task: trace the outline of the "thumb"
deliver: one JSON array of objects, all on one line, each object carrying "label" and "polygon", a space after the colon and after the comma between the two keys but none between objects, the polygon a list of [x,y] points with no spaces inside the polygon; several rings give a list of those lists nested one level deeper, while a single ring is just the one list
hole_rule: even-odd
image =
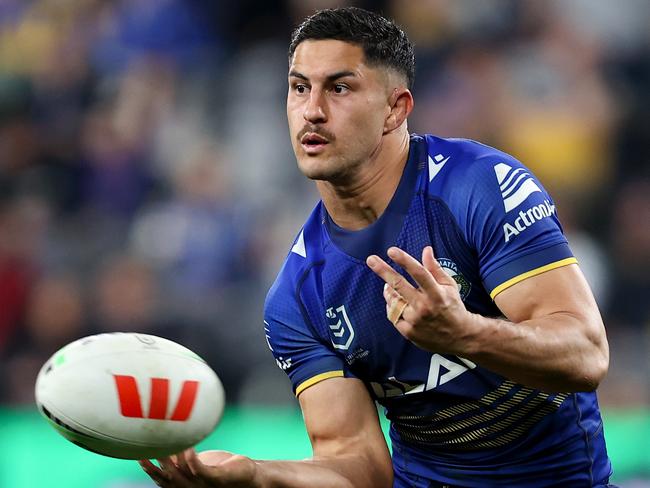
[{"label": "thumb", "polygon": [[426,246],[422,252],[422,264],[432,275],[438,284],[452,285],[456,286],[455,280],[444,271],[434,256],[432,246]]},{"label": "thumb", "polygon": [[200,462],[207,466],[216,466],[225,462],[233,457],[233,455],[231,452],[220,450],[209,450],[198,453],[196,455]]},{"label": "thumb", "polygon": [[196,451],[192,448],[184,451],[185,458],[188,466],[192,474],[197,477],[204,478],[208,476],[210,471],[209,467],[205,465],[197,455]]}]

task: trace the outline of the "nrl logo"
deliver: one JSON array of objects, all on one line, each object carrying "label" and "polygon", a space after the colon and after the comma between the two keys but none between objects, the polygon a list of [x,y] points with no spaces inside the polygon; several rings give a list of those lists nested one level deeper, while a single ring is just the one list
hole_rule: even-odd
[{"label": "nrl logo", "polygon": [[328,325],[331,332],[331,341],[335,349],[347,350],[350,346],[355,336],[354,330],[348,316],[344,304],[334,309],[334,307],[329,307],[326,312],[326,316],[328,320]]},{"label": "nrl logo", "polygon": [[446,258],[437,258],[438,261],[443,270],[455,280],[458,286],[458,290],[462,300],[465,300],[469,293],[471,289],[471,284],[463,275],[459,273],[457,265],[452,261]]}]

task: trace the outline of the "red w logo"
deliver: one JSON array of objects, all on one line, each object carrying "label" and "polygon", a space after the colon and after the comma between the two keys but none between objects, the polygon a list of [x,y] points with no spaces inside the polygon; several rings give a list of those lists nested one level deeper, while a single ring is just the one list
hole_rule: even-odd
[{"label": "red w logo", "polygon": [[[126,417],[139,418],[145,418],[143,413],[140,395],[135,377],[123,375],[113,375],[115,382],[120,403],[121,414]],[[167,411],[169,396],[169,380],[162,378],[151,378],[151,393],[148,414],[147,418],[152,419],[165,420]],[[182,390],[172,414],[168,420],[177,421],[187,421],[192,411],[198,391],[199,381],[183,381]]]}]

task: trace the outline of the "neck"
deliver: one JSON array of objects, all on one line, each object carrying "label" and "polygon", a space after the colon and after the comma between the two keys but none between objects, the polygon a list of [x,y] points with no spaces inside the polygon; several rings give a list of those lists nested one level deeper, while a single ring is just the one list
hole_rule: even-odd
[{"label": "neck", "polygon": [[398,186],[408,158],[409,146],[409,133],[405,130],[384,137],[377,149],[365,163],[360,165],[358,170],[344,181],[331,182],[327,181],[316,181],[319,193],[329,215],[338,226],[350,230],[359,230],[375,222],[386,209]]}]

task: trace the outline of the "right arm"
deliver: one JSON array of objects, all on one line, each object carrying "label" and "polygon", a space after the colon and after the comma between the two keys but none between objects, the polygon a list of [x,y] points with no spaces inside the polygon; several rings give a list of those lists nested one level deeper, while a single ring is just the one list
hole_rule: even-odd
[{"label": "right arm", "polygon": [[313,458],[300,461],[254,461],[249,458],[222,453],[218,454],[202,453],[197,456],[192,454],[181,456],[175,462],[171,459],[161,460],[162,470],[147,462],[142,463],[144,470],[163,488],[221,487],[280,488],[301,488],[307,486],[315,488],[359,487],[378,488],[391,488],[393,480],[393,473],[391,459],[379,422],[375,405],[361,381],[350,378],[331,378],[309,387],[298,395],[305,423],[313,448]]},{"label": "right arm", "polygon": [[392,486],[392,465],[389,452],[380,426],[375,406],[361,380],[347,378],[334,378],[320,382],[300,394],[299,399],[314,454],[310,460],[295,462],[266,462],[259,465],[266,482],[260,485],[266,487],[370,487],[375,488]]}]

